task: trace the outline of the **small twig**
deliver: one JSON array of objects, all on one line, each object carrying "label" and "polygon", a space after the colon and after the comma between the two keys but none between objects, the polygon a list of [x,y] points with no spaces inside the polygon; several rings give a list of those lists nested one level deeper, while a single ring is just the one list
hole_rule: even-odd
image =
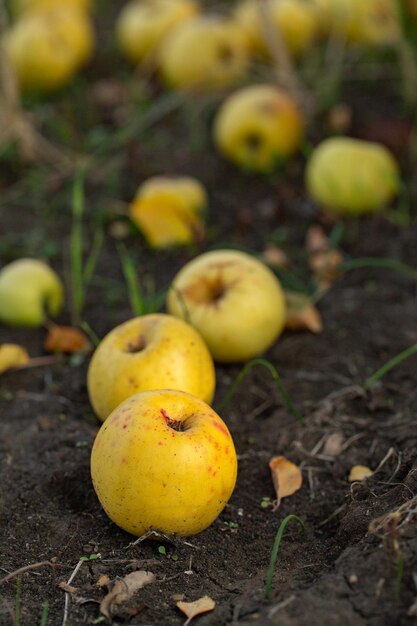
[{"label": "small twig", "polygon": [[26,572],[47,566],[53,568],[57,567],[64,568],[68,567],[68,566],[61,564],[56,563],[56,562],[52,560],[50,561],[45,561],[39,562],[22,567],[10,573],[1,579],[0,580],[0,585],[1,585]]},{"label": "small twig", "polygon": [[[62,626],[67,626],[67,622],[69,610],[70,595],[67,591],[65,593],[64,614],[62,624]],[[86,558],[81,558],[77,564],[67,582],[68,587],[72,583],[75,577],[84,562],[85,562]]]}]

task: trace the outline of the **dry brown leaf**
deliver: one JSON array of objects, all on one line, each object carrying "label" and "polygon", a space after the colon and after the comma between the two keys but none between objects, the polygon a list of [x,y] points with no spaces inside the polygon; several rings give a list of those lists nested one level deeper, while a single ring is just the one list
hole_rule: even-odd
[{"label": "dry brown leaf", "polygon": [[63,353],[70,354],[86,350],[90,347],[90,343],[86,335],[80,330],[76,328],[68,326],[64,326],[52,325],[49,329],[44,344],[45,351],[51,353],[59,352]]},{"label": "dry brown leaf", "polygon": [[96,583],[97,586],[100,587],[106,587],[108,586],[110,582],[110,577],[105,574],[101,574]]},{"label": "dry brown leaf", "polygon": [[292,495],[302,487],[302,473],[298,466],[281,455],[270,459],[269,465],[276,494],[276,503],[273,510],[276,510],[279,506],[282,498]]},{"label": "dry brown leaf", "polygon": [[323,325],[321,316],[318,310],[309,297],[301,293],[290,291],[286,291],[284,292],[287,308],[285,328],[289,330],[298,331],[308,330],[314,333],[320,333],[323,329]]},{"label": "dry brown leaf", "polygon": [[192,602],[179,601],[175,604],[188,618],[184,624],[184,626],[187,626],[194,617],[206,612],[212,611],[216,605],[215,601],[208,596],[204,596],[199,599]]},{"label": "dry brown leaf", "polygon": [[72,594],[76,593],[78,590],[77,588],[63,581],[58,584],[58,588],[62,590],[67,593]]},{"label": "dry brown leaf", "polygon": [[373,475],[373,471],[369,467],[361,465],[356,465],[351,468],[348,478],[348,480],[350,483],[363,480]]},{"label": "dry brown leaf", "polygon": [[22,366],[29,362],[29,356],[25,348],[17,344],[5,343],[0,345],[0,374],[10,369]]},{"label": "dry brown leaf", "polygon": [[270,266],[274,268],[278,268],[287,267],[290,265],[290,261],[286,253],[280,248],[274,245],[268,245],[262,253],[262,260]]},{"label": "dry brown leaf", "polygon": [[336,432],[329,435],[325,442],[323,450],[323,454],[334,457],[341,453],[344,440],[344,436],[340,432]]},{"label": "dry brown leaf", "polygon": [[103,599],[100,604],[100,611],[105,617],[110,618],[115,608],[120,605],[128,601],[138,590],[155,581],[155,576],[153,573],[143,570],[139,570],[126,575],[125,577],[116,579],[109,592]]},{"label": "dry brown leaf", "polygon": [[330,246],[329,239],[325,233],[322,227],[318,225],[313,225],[307,230],[306,243],[305,247],[308,253],[313,254],[320,252],[324,252],[328,251]]}]

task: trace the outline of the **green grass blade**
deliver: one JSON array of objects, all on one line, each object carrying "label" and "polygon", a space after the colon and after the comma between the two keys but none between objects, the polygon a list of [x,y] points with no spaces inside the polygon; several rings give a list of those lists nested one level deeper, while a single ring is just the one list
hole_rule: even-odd
[{"label": "green grass blade", "polygon": [[225,397],[216,408],[217,411],[222,411],[229,403],[235,394],[240,385],[252,368],[259,365],[266,368],[270,373],[281,396],[291,414],[302,424],[304,423],[304,417],[296,407],[284,386],[276,369],[268,360],[261,358],[255,358],[247,363],[240,371],[229,389]]},{"label": "green grass blade", "polygon": [[80,171],[74,179],[72,194],[72,225],[70,243],[71,288],[72,290],[72,324],[79,324],[81,315],[84,306],[85,290],[83,271],[83,263],[82,244],[83,238],[82,225],[82,221],[84,210],[84,180],[83,175]]},{"label": "green grass blade", "polygon": [[142,316],[145,312],[145,305],[143,296],[135,265],[124,245],[119,244],[117,248],[121,261],[123,272],[127,287],[129,299],[133,313],[137,316]]},{"label": "green grass blade", "polygon": [[47,601],[45,601],[42,606],[42,610],[41,617],[40,626],[47,626],[47,621],[49,609],[49,605]]},{"label": "green grass blade", "polygon": [[372,375],[368,378],[364,384],[365,391],[369,391],[379,380],[403,361],[417,353],[417,342],[400,353],[396,355],[387,362]]},{"label": "green grass blade", "polygon": [[372,268],[372,267],[396,271],[413,280],[417,281],[417,270],[406,264],[394,259],[374,257],[364,257],[345,262],[338,268],[340,271],[345,272],[357,269],[368,268]]},{"label": "green grass blade", "polygon": [[264,595],[264,599],[268,600],[270,593],[273,576],[278,555],[280,545],[282,537],[287,526],[290,521],[294,519],[300,526],[301,532],[304,532],[305,528],[304,522],[297,516],[293,514],[290,514],[282,521],[280,525],[276,534],[271,554],[270,561],[265,584]]},{"label": "green grass blade", "polygon": [[89,284],[90,282],[98,261],[101,250],[103,246],[104,240],[104,234],[101,227],[95,232],[92,246],[91,251],[87,259],[84,267],[83,276],[83,282],[85,289]]}]

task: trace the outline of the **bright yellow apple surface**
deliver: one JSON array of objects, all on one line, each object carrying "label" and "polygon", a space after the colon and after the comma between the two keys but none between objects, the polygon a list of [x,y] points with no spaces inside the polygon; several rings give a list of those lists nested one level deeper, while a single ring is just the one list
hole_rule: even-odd
[{"label": "bright yellow apple surface", "polygon": [[303,138],[303,119],[293,99],[284,92],[271,85],[260,84],[243,88],[235,92],[224,101],[217,114],[214,124],[214,141],[221,153],[244,169],[262,172],[270,172],[284,160],[296,152],[300,145]]},{"label": "bright yellow apple surface", "polygon": [[123,7],[116,24],[116,35],[119,46],[122,52],[127,59],[136,64],[149,61],[153,61],[156,50],[168,33],[182,22],[189,19],[200,12],[199,5],[193,0],[132,0]]},{"label": "bright yellow apple surface", "polygon": [[284,327],[286,310],[284,295],[278,280],[269,268],[255,258],[243,252],[231,250],[217,250],[205,253],[195,258],[183,267],[174,279],[167,298],[167,309],[172,314],[185,319],[197,329],[205,340],[215,360],[222,362],[241,362],[260,355],[275,342]]},{"label": "bright yellow apple surface", "polygon": [[63,302],[63,288],[60,278],[46,263],[36,259],[23,258],[12,262],[0,270],[0,321],[10,325],[34,327],[39,326],[46,322],[47,314],[54,316],[60,312]]},{"label": "bright yellow apple surface", "polygon": [[171,390],[156,390],[136,394],[117,407],[102,426],[94,442],[91,458],[91,472],[94,488],[103,508],[112,521],[126,531],[139,536],[150,530],[185,536],[196,534],[207,528],[220,514],[233,492],[237,474],[237,458],[232,438],[224,422],[206,403],[187,393]]},{"label": "bright yellow apple surface", "polygon": [[399,40],[400,31],[397,0],[314,0],[320,12],[321,30],[326,35],[338,34],[343,39],[349,42],[354,42],[372,45],[380,45],[391,44]]},{"label": "bright yellow apple surface", "polygon": [[400,179],[398,166],[394,158],[387,148],[377,143],[343,137],[337,137],[324,140],[313,152],[306,167],[306,185],[309,195],[325,209],[339,215],[359,215],[373,212],[383,208],[392,200],[398,190]]},{"label": "bright yellow apple surface", "polygon": [[87,380],[88,391],[91,403],[99,419],[104,421],[117,405],[130,396],[141,391],[166,388],[187,391],[209,403],[213,400],[215,385],[215,374],[213,362],[207,347],[199,334],[188,324],[172,316],[164,314],[152,314],[131,319],[113,329],[101,342],[93,355],[88,371]]},{"label": "bright yellow apple surface", "polygon": [[[273,31],[279,30],[288,49],[294,56],[298,56],[312,44],[318,31],[318,12],[312,0],[272,0],[268,5],[270,22]],[[237,5],[234,15],[237,21],[245,31],[250,49],[254,52],[263,54],[268,53],[268,46],[264,31],[258,0],[245,0]]]},{"label": "bright yellow apple surface", "polygon": [[204,16],[197,17],[182,24],[170,33],[164,41],[159,56],[160,71],[165,84],[172,88],[206,91],[233,85],[246,74],[249,59],[246,44],[240,30],[230,21],[223,19]]},{"label": "bright yellow apple surface", "polygon": [[55,9],[25,14],[4,36],[5,48],[18,79],[22,91],[47,91],[57,89],[68,83],[79,69],[91,56],[94,45],[94,34],[90,18],[84,12],[64,7],[59,7]]},{"label": "bright yellow apple surface", "polygon": [[88,11],[92,8],[93,0],[13,0],[12,4],[18,14],[22,14],[31,11],[38,11],[46,9],[50,9],[58,7],[58,6],[74,8],[79,10]]},{"label": "bright yellow apple surface", "polygon": [[142,232],[150,245],[155,248],[163,248],[178,245],[190,244],[201,238],[204,230],[203,211],[207,204],[207,195],[205,189],[198,180],[190,177],[168,177],[156,176],[149,179],[142,184],[129,208],[129,215]]}]

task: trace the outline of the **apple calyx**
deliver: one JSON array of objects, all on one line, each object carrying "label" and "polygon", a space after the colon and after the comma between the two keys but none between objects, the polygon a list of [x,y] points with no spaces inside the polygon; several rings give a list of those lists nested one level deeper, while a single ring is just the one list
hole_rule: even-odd
[{"label": "apple calyx", "polygon": [[167,413],[164,409],[161,409],[160,412],[168,427],[178,432],[182,432],[186,430],[186,426],[184,421],[174,419],[169,417]]},{"label": "apple calyx", "polygon": [[140,352],[145,349],[146,345],[147,345],[145,337],[141,335],[134,341],[129,341],[127,345],[126,350],[128,353],[132,353],[132,354]]}]

